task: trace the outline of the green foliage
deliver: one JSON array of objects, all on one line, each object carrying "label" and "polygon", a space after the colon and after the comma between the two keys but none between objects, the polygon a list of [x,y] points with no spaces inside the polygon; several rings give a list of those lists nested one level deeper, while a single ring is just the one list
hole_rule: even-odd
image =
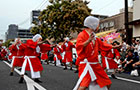
[{"label": "green foliage", "polygon": [[81,0],[49,0],[51,4],[52,5],[47,6],[47,8],[43,10],[40,14],[39,19],[41,23],[42,24],[38,25],[35,23],[36,24],[31,30],[33,34],[39,33],[44,37],[50,38],[54,38],[56,40],[61,40],[65,37],[70,35],[71,32],[76,32],[74,31],[80,32],[80,28],[84,27],[83,26],[83,22],[85,18],[86,17],[91,14],[91,9],[89,9],[87,5],[88,3],[89,2],[84,2]]},{"label": "green foliage", "polygon": [[3,42],[2,46],[10,47],[8,46],[10,46],[10,42],[14,40],[12,39],[7,40],[4,44]]}]

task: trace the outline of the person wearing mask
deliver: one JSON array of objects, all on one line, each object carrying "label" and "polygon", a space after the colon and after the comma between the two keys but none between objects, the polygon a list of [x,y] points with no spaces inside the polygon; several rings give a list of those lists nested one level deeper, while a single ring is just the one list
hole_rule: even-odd
[{"label": "person wearing mask", "polygon": [[113,48],[121,47],[119,45],[115,46],[110,45],[103,42],[98,38],[95,36],[95,32],[97,32],[99,28],[99,19],[95,17],[91,16],[89,16],[85,18],[84,23],[85,29],[81,32],[79,34],[77,38],[76,49],[78,57],[79,64],[78,65],[79,76],[79,80],[78,80],[76,85],[73,90],[87,90],[85,89],[89,87],[89,90],[105,90],[109,89],[111,85],[111,81],[104,70],[100,65],[99,61],[98,60],[98,52],[100,51],[104,51],[108,52],[109,51]]}]

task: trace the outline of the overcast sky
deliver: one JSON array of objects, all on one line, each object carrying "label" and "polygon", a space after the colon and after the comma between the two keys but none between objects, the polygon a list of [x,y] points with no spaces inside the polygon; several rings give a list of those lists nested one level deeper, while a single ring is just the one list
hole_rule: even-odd
[{"label": "overcast sky", "polygon": [[[19,25],[19,28],[25,28],[25,29],[29,28],[31,24],[30,25],[31,19],[31,11],[37,9],[35,10],[39,9],[43,10],[49,3],[48,4],[48,0],[0,0],[0,40],[1,38],[3,39],[5,35],[4,34],[7,30],[8,29],[8,25],[12,24],[16,24]],[[124,8],[124,0],[87,0],[90,1],[89,5],[87,6],[93,10],[92,13],[93,14],[109,15],[110,16],[117,14],[121,8]],[[129,6],[132,6],[132,0],[128,0],[129,2]]]}]

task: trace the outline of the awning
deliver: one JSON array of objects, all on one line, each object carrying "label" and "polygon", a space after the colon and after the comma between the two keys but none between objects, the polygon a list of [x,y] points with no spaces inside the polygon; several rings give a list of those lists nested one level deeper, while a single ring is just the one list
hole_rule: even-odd
[{"label": "awning", "polygon": [[140,19],[136,19],[138,20],[135,20],[131,22],[128,23],[128,25],[136,25],[140,24]]}]

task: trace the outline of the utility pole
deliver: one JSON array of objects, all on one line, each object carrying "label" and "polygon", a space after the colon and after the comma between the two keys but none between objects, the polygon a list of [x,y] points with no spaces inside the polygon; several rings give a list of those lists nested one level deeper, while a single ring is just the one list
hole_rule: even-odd
[{"label": "utility pole", "polygon": [[129,28],[128,21],[129,23],[128,18],[128,0],[125,0],[125,16],[124,14],[125,18],[125,24],[126,36],[126,40],[127,44],[131,45],[129,44],[131,44],[132,36],[132,32]]}]

